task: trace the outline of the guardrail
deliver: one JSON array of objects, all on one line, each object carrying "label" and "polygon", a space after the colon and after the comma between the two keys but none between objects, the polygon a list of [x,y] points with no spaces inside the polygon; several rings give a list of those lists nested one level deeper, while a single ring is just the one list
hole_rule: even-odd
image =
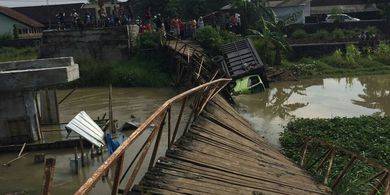
[{"label": "guardrail", "polygon": [[[112,194],[117,194],[120,182],[125,178],[130,168],[134,168],[130,176],[125,185],[124,194],[127,194],[132,188],[141,167],[144,162],[150,147],[156,137],[156,140],[149,163],[148,170],[150,170],[154,165],[159,147],[161,137],[163,133],[164,127],[167,124],[168,149],[176,142],[179,126],[182,120],[185,107],[189,105],[192,110],[185,126],[184,132],[188,129],[190,125],[199,115],[203,110],[209,101],[225,87],[230,81],[230,79],[219,79],[199,86],[185,92],[174,97],[167,101],[150,116],[135,132],[131,134],[129,138],[123,142],[121,146],[105,161],[85,183],[79,188],[75,194],[80,195],[85,194],[92,190],[95,184],[106,175],[111,168],[115,167],[114,174],[114,178],[112,188]],[[152,131],[130,164],[127,170],[123,174],[123,168],[125,152],[147,129],[153,127]],[[180,103],[181,105],[175,127],[172,126],[172,106],[176,103]]]},{"label": "guardrail", "polygon": [[[206,64],[211,62],[211,57],[204,52],[201,48],[197,48],[193,45],[174,36],[169,34],[167,34],[161,38],[162,42],[162,45],[171,47],[173,51],[182,55],[184,60],[186,64],[191,66],[193,68],[196,81],[199,81],[199,83],[205,83],[205,81],[211,80],[219,76],[221,78],[225,75],[219,71],[218,66],[214,66],[214,70]],[[178,60],[177,63],[178,68],[177,75],[177,79],[176,83],[179,83],[181,78],[183,77],[184,67],[182,61]]]},{"label": "guardrail", "polygon": [[[300,158],[300,165],[308,170],[309,170],[315,167],[314,172],[315,174],[319,174],[323,168],[325,168],[327,161],[328,163],[327,167],[325,170],[325,174],[323,177],[323,184],[327,185],[330,184],[332,169],[335,159],[337,153],[344,156],[350,156],[349,160],[340,173],[332,180],[334,182],[330,185],[333,191],[338,187],[344,177],[352,168],[358,161],[360,161],[367,165],[371,167],[379,170],[379,172],[373,175],[369,179],[364,182],[367,183],[377,180],[372,185],[372,189],[369,195],[374,195],[378,193],[382,188],[384,193],[385,194],[389,194],[389,187],[390,177],[389,168],[385,167],[379,163],[371,159],[369,159],[355,152],[350,151],[327,142],[320,139],[311,137],[303,136],[299,134],[293,133],[294,136],[300,137],[303,143],[302,148],[302,152]],[[308,157],[309,149],[309,145],[313,145],[313,156],[317,156],[314,162],[308,163],[309,159]],[[325,153],[319,154],[320,149],[314,146],[321,146],[325,149]]]}]

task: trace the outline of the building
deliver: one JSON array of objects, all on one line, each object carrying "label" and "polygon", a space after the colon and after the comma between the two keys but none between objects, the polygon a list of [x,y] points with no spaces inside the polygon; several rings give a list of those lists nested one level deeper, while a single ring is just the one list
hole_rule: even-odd
[{"label": "building", "polygon": [[12,9],[6,7],[0,6],[0,35],[8,35],[19,38],[19,39],[30,38],[36,38],[41,36],[44,25],[37,21],[27,16]]},{"label": "building", "polygon": [[65,13],[65,17],[64,19],[65,25],[70,26],[72,23],[72,19],[71,14],[73,10],[74,10],[80,14],[81,16],[90,10],[82,9],[83,4],[85,3],[75,3],[71,4],[66,4],[37,6],[21,7],[16,7],[12,9],[23,14],[39,22],[45,26],[45,29],[53,29],[57,28],[57,22],[56,15],[61,12],[61,13]]},{"label": "building", "polygon": [[284,21],[289,24],[300,23],[305,23],[305,18],[311,15],[311,7],[310,0],[288,0],[290,1],[282,0],[273,0],[267,2],[267,7],[270,7],[274,11],[278,18],[279,19]]},{"label": "building", "polygon": [[374,3],[370,3],[366,0],[311,0],[311,18],[306,18],[312,22],[323,22],[327,15],[335,12],[339,12],[350,15],[350,16],[358,18],[362,20],[381,19],[380,11]]}]

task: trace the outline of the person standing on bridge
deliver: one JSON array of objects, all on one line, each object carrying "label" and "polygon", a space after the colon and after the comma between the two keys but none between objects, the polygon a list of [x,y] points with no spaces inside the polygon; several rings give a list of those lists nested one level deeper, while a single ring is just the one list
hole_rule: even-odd
[{"label": "person standing on bridge", "polygon": [[200,29],[204,28],[205,24],[204,25],[203,17],[200,17],[198,20],[198,28]]},{"label": "person standing on bridge", "polygon": [[197,26],[197,21],[194,19],[190,21],[191,34],[192,38],[196,38],[195,37]]}]

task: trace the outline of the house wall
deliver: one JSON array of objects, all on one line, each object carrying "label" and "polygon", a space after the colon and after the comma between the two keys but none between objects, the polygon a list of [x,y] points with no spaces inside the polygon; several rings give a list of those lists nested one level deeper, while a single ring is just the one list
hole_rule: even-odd
[{"label": "house wall", "polygon": [[297,6],[281,7],[278,7],[272,8],[279,19],[286,21],[288,24],[297,23],[305,23],[305,5],[301,5]]},{"label": "house wall", "polygon": [[12,35],[13,33],[13,25],[16,25],[17,28],[27,28],[29,27],[5,15],[0,13],[0,35],[8,34]]}]

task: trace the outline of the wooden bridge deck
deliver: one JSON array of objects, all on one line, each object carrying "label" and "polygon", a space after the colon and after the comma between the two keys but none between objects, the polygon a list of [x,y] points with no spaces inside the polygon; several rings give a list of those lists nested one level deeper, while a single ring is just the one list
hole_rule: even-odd
[{"label": "wooden bridge deck", "polygon": [[251,129],[250,124],[245,120],[224,100],[220,96],[216,96],[208,105],[205,110],[191,127],[167,153],[165,157],[160,158],[156,165],[145,176],[139,185],[142,192],[157,194],[329,194],[329,188],[315,183],[311,177],[281,154],[278,150],[268,145],[261,136]]}]

